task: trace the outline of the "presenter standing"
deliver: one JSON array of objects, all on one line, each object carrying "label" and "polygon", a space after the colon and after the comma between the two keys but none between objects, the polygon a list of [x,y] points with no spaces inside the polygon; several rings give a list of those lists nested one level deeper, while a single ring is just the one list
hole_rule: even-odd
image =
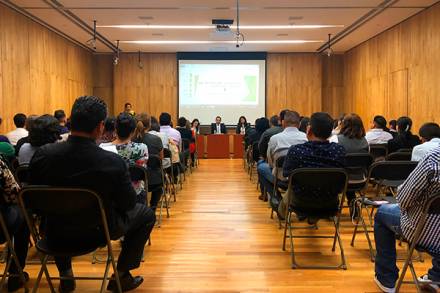
[{"label": "presenter standing", "polygon": [[219,116],[216,117],[216,122],[211,124],[211,134],[226,134],[226,127],[224,123],[221,123],[221,117]]}]

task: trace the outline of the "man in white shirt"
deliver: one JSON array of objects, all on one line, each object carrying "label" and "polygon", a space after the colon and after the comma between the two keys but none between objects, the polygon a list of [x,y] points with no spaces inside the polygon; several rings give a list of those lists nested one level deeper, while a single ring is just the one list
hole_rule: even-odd
[{"label": "man in white shirt", "polygon": [[27,118],[25,114],[21,113],[17,113],[13,118],[16,129],[6,134],[7,137],[12,145],[15,146],[20,139],[28,136],[28,132],[25,128]]},{"label": "man in white shirt", "polygon": [[419,129],[419,134],[422,140],[422,144],[418,145],[413,148],[411,161],[419,161],[428,153],[440,146],[440,128],[438,124],[432,122],[430,123],[426,123]]},{"label": "man in white shirt", "polygon": [[369,145],[370,144],[387,144],[389,140],[393,139],[393,136],[388,132],[386,127],[387,123],[386,119],[382,116],[379,115],[374,117],[373,122],[372,129],[366,133],[366,139]]},{"label": "man in white shirt", "polygon": [[171,127],[171,115],[168,113],[162,113],[159,118],[160,128],[160,132],[165,134],[174,141],[174,142],[180,149],[181,139],[181,135],[179,131]]},{"label": "man in white shirt", "polygon": [[284,131],[272,136],[269,141],[267,153],[267,162],[263,161],[259,161],[257,168],[260,179],[266,190],[269,194],[273,194],[273,185],[275,176],[281,179],[285,179],[280,175],[274,173],[278,171],[282,174],[282,170],[273,169],[276,161],[280,156],[286,155],[290,146],[300,144],[307,142],[307,138],[306,134],[298,130],[300,119],[300,115],[295,111],[286,111],[282,124]]}]

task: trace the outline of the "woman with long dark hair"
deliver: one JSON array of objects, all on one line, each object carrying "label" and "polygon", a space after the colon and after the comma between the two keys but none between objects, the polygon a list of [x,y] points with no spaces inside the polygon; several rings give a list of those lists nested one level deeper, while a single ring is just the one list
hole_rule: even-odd
[{"label": "woman with long dark hair", "polygon": [[247,128],[249,124],[248,125],[247,120],[245,116],[241,116],[239,119],[239,120],[236,127],[236,134],[245,134]]},{"label": "woman with long dark hair", "polygon": [[415,146],[420,144],[421,142],[417,135],[413,135],[411,131],[412,123],[412,119],[406,116],[401,116],[397,121],[397,136],[392,139],[388,141],[388,152],[390,153],[398,151],[400,149],[411,149]]}]

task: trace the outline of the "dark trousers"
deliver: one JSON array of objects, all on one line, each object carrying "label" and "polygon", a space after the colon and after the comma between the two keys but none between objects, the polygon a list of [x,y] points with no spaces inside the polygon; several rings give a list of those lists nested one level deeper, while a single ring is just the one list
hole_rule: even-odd
[{"label": "dark trousers", "polygon": [[[19,207],[15,205],[1,207],[1,211],[6,223],[7,228],[11,238],[13,239],[14,245],[14,249],[17,255],[21,268],[24,269],[25,264],[29,245],[29,241],[30,233]],[[14,261],[12,261],[9,272],[14,274],[18,273],[18,269]],[[4,235],[0,235],[1,242],[5,241]]]},{"label": "dark trousers", "polygon": [[156,210],[158,204],[163,193],[163,185],[161,184],[153,184],[148,186],[148,190],[151,191],[152,195],[150,201],[150,205],[151,209]]},{"label": "dark trousers", "polygon": [[[118,271],[127,272],[139,267],[145,245],[148,239],[156,221],[154,211],[143,204],[138,204],[126,214],[128,216],[124,220],[123,227],[121,227],[124,233],[123,235],[118,235],[119,233],[112,235],[112,231],[110,231],[110,236],[112,240],[116,240],[123,236],[122,247],[118,260],[117,267]],[[72,268],[70,257],[56,257],[55,260],[59,272],[62,273]]]}]

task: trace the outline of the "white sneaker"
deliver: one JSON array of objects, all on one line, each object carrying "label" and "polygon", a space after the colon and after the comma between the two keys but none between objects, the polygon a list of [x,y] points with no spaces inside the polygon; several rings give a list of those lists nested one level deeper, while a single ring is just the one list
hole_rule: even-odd
[{"label": "white sneaker", "polygon": [[395,287],[391,288],[385,286],[378,280],[376,276],[375,275],[374,280],[376,284],[382,291],[382,292],[387,293],[395,293]]},{"label": "white sneaker", "polygon": [[429,279],[429,278],[428,274],[426,274],[418,278],[418,282],[424,285],[427,285],[431,287],[432,289],[437,290],[440,288],[440,286],[432,283],[433,281]]}]

